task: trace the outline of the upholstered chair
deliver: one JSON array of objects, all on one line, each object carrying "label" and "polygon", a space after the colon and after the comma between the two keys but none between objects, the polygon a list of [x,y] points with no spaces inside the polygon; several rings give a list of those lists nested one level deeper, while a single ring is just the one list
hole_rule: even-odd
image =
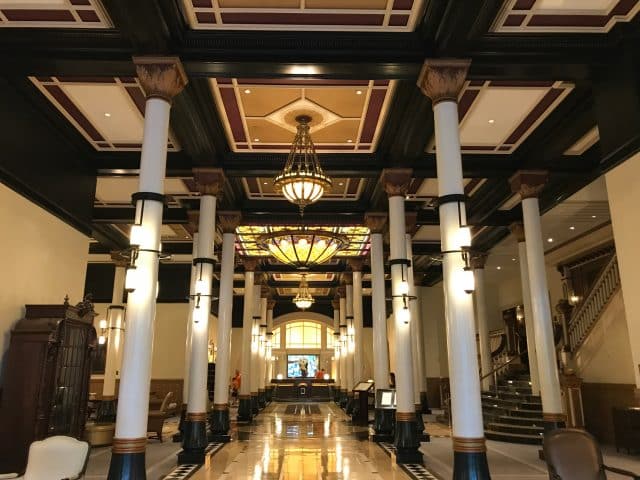
[{"label": "upholstered chair", "polygon": [[545,433],[543,443],[543,449],[551,480],[607,480],[606,471],[630,477],[636,480],[640,480],[640,476],[628,471],[604,465],[601,451],[595,438],[586,431],[578,429],[558,429]]},{"label": "upholstered chair", "polygon": [[52,436],[40,441],[35,441],[30,445],[26,470],[22,477],[18,473],[0,474],[0,479],[47,480],[70,480],[79,479],[84,476],[89,454],[89,444],[71,437],[63,436]]},{"label": "upholstered chair", "polygon": [[173,392],[168,392],[165,396],[159,409],[160,410],[150,410],[148,413],[148,424],[147,431],[155,433],[160,442],[163,442],[162,433],[164,421],[174,415],[176,403],[170,401],[173,396]]}]

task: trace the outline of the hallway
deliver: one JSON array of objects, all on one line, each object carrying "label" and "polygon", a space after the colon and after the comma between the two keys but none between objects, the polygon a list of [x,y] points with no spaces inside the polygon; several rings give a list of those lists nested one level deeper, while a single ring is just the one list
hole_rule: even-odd
[{"label": "hallway", "polygon": [[332,403],[298,405],[274,403],[261,412],[250,426],[238,426],[238,440],[229,444],[213,457],[212,461],[193,476],[193,480],[233,480],[249,479],[276,480],[357,479],[380,480],[409,479],[407,475],[389,461],[389,457],[377,444],[366,441],[367,428],[350,426],[345,414]]}]

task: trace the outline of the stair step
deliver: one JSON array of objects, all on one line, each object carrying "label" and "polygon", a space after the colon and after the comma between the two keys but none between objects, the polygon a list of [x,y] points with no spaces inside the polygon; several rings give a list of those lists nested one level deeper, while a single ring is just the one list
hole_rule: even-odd
[{"label": "stair step", "polygon": [[485,436],[487,439],[512,443],[542,445],[542,435],[520,434],[494,431],[492,430],[485,430]]},{"label": "stair step", "polygon": [[525,426],[538,426],[542,428],[544,423],[542,417],[519,417],[507,415],[492,415],[493,419],[491,420],[501,423],[505,423],[521,425]]},{"label": "stair step", "polygon": [[534,435],[542,435],[544,432],[544,428],[542,427],[527,425],[521,425],[505,423],[500,423],[492,422],[487,424],[487,429],[498,432],[509,433],[523,434]]},{"label": "stair step", "polygon": [[516,409],[512,409],[508,412],[510,416],[518,417],[533,418],[539,418],[542,422],[542,410]]}]

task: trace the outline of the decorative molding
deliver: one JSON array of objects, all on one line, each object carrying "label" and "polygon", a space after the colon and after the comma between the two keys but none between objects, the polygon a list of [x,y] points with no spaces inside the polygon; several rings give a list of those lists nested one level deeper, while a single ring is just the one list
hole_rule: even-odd
[{"label": "decorative molding", "polygon": [[540,193],[549,179],[549,175],[547,171],[541,170],[522,170],[515,173],[509,180],[512,192],[520,195],[521,199],[534,198],[539,197]]},{"label": "decorative molding", "polygon": [[207,416],[206,412],[187,412],[186,417],[186,421],[191,422],[206,422],[207,418]]},{"label": "decorative molding", "polygon": [[235,233],[237,228],[240,224],[242,220],[242,215],[240,211],[218,211],[218,223],[223,233]]},{"label": "decorative molding", "polygon": [[259,263],[259,259],[258,258],[248,257],[244,256],[243,258],[242,256],[242,262],[244,266],[245,271],[254,272],[255,272]]},{"label": "decorative molding", "polygon": [[384,233],[385,227],[387,222],[388,214],[384,212],[366,212],[364,218],[364,225],[369,228],[371,233],[376,233],[380,234]]},{"label": "decorative molding", "polygon": [[482,453],[486,452],[486,442],[484,437],[476,438],[452,437],[453,444],[453,448],[454,452],[475,453]]},{"label": "decorative molding", "polygon": [[389,197],[397,196],[401,196],[405,197],[407,193],[412,180],[413,170],[408,168],[393,168],[391,169],[383,169],[381,176],[381,182],[385,191]]},{"label": "decorative molding", "polygon": [[488,254],[486,253],[474,253],[471,259],[471,265],[474,270],[477,269],[484,269],[488,258]]},{"label": "decorative molding", "polygon": [[144,453],[146,448],[147,440],[147,436],[142,438],[114,438],[112,446],[112,453],[117,454],[127,454]]},{"label": "decorative molding", "polygon": [[348,258],[347,262],[353,272],[362,272],[364,262],[362,258]]},{"label": "decorative molding", "polygon": [[525,235],[524,226],[522,222],[515,222],[508,226],[509,227],[511,234],[515,237],[517,242],[520,243],[525,242]]},{"label": "decorative molding", "polygon": [[435,60],[426,60],[420,73],[417,84],[426,97],[431,99],[433,105],[443,101],[449,101],[458,102],[458,96],[462,89],[471,63],[470,59],[439,59]]},{"label": "decorative molding", "polygon": [[171,103],[174,97],[182,91],[188,82],[188,79],[179,57],[134,56],[133,61],[136,67],[137,75],[148,98],[160,98]]},{"label": "decorative molding", "polygon": [[223,169],[219,168],[193,168],[193,174],[194,180],[201,195],[210,195],[218,197],[221,195],[224,189],[225,177]]}]

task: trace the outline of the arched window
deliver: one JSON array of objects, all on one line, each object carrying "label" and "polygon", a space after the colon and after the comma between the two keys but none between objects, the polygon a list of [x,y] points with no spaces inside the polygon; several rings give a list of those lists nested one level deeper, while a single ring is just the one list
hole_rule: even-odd
[{"label": "arched window", "polygon": [[330,327],[326,327],[326,348],[329,349],[333,349],[334,347],[334,329]]},{"label": "arched window", "polygon": [[305,349],[321,349],[321,325],[313,322],[303,322],[293,322],[286,325],[286,348]]},{"label": "arched window", "polygon": [[280,334],[281,330],[279,326],[278,328],[276,328],[272,331],[273,335],[272,340],[272,348],[275,349],[280,349],[281,347],[281,338]]}]

